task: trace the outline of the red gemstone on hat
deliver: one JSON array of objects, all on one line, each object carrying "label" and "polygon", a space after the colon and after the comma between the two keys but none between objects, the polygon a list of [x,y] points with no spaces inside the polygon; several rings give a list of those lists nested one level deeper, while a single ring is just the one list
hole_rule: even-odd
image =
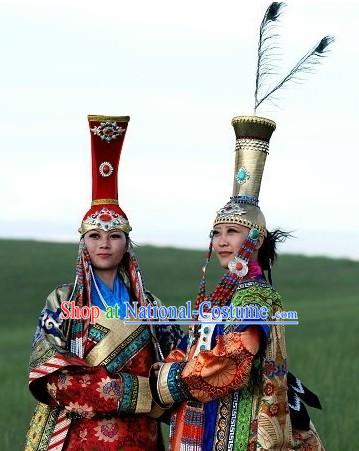
[{"label": "red gemstone on hat", "polygon": [[237,262],[236,265],[236,270],[239,271],[243,269],[243,264],[241,262]]},{"label": "red gemstone on hat", "polygon": [[111,221],[112,217],[112,216],[106,213],[104,213],[100,215],[99,218],[102,221],[106,222]]},{"label": "red gemstone on hat", "polygon": [[110,171],[110,167],[108,165],[104,165],[102,169],[105,174],[108,174]]}]

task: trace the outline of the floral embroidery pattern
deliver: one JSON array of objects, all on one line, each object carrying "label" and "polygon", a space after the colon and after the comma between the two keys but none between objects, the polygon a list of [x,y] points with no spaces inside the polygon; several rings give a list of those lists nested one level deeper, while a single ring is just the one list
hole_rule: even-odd
[{"label": "floral embroidery pattern", "polygon": [[274,416],[278,415],[279,411],[279,406],[276,402],[275,404],[271,405],[268,410],[268,412],[270,416]]},{"label": "floral embroidery pattern", "polygon": [[66,407],[65,405],[65,409],[82,417],[87,418],[92,418],[95,414],[92,407],[88,406],[87,404],[81,405],[79,403],[75,402],[76,403],[70,402]]},{"label": "floral embroidery pattern", "polygon": [[90,381],[90,376],[86,374],[84,374],[79,380],[80,385],[85,388],[86,388],[88,384],[89,386],[91,382]]},{"label": "floral embroidery pattern", "polygon": [[54,397],[52,398],[56,399],[57,387],[54,383],[47,383],[47,389],[51,397]]},{"label": "floral embroidery pattern", "polygon": [[69,373],[65,370],[60,373],[59,373],[57,385],[58,389],[61,390],[67,389],[71,384],[73,377],[67,374]]},{"label": "floral embroidery pattern", "polygon": [[283,360],[283,363],[279,365],[275,365],[274,361],[268,360],[266,360],[264,364],[264,375],[271,379],[278,376],[283,376],[287,374],[287,367],[286,362],[287,361]]},{"label": "floral embroidery pattern", "polygon": [[98,385],[97,392],[99,392],[100,396],[106,400],[112,399],[116,399],[117,400],[121,398],[122,392],[121,386],[119,382],[108,377],[101,380]]},{"label": "floral embroidery pattern", "polygon": [[113,442],[118,439],[119,435],[119,427],[117,423],[113,420],[109,419],[106,419],[99,422],[97,427],[95,428],[96,432],[96,436],[100,440],[106,442]]},{"label": "floral embroidery pattern", "polygon": [[272,383],[271,382],[267,382],[264,387],[264,391],[265,395],[270,396],[274,393],[274,387]]},{"label": "floral embroidery pattern", "polygon": [[273,402],[263,401],[263,412],[269,416],[271,417],[275,417],[287,413],[286,411],[286,407],[285,403]]},{"label": "floral embroidery pattern", "polygon": [[81,440],[81,442],[86,441],[87,439],[87,429],[84,429],[79,432],[79,436]]},{"label": "floral embroidery pattern", "polygon": [[110,378],[108,373],[104,367],[94,367],[83,370],[72,370],[72,376],[69,376],[66,370],[54,373],[48,377],[48,392],[56,401],[60,405],[66,409],[84,418],[91,418],[97,413],[116,413],[118,400],[121,395],[121,379],[117,378]]}]

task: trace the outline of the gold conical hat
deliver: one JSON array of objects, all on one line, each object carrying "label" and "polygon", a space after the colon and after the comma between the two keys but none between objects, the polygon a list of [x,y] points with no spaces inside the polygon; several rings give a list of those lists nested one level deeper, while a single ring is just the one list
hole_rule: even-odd
[{"label": "gold conical hat", "polygon": [[235,166],[233,188],[233,194],[229,202],[221,209],[217,213],[214,225],[221,223],[236,223],[251,228],[255,227],[264,235],[266,235],[266,226],[265,219],[263,214],[258,206],[258,200],[264,167],[269,148],[269,141],[276,126],[274,122],[268,119],[255,116],[239,116],[233,118],[232,122],[235,132],[236,137],[235,158]]}]

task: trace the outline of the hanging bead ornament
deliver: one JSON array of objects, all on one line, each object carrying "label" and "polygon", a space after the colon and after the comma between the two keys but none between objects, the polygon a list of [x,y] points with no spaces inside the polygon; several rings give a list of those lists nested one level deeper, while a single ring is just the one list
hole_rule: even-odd
[{"label": "hanging bead ornament", "polygon": [[[212,251],[213,239],[213,235],[211,235],[211,239],[207,256],[206,262],[202,269],[203,273],[195,303],[195,308],[198,309],[200,304],[204,301],[209,301],[210,307],[217,306],[221,306],[229,305],[237,288],[248,272],[248,263],[252,254],[256,249],[256,244],[261,232],[256,228],[252,228],[249,232],[248,236],[242,245],[237,257],[235,257],[236,261],[235,266],[238,265],[233,272],[230,267],[231,261],[226,272],[211,294],[206,295],[206,280],[205,276],[206,270]],[[196,343],[201,334],[201,324],[199,321],[198,324],[189,326],[189,336],[185,359],[188,360],[191,347]],[[198,314],[194,316],[194,320],[198,320]]]},{"label": "hanging bead ornament", "polygon": [[[217,305],[222,306],[229,302],[235,290],[242,279],[248,272],[248,264],[250,257],[256,249],[256,246],[260,233],[258,229],[252,228],[249,232],[248,236],[242,245],[237,257],[236,265],[238,264],[237,269],[234,265],[234,269],[238,272],[233,271],[229,268],[211,294],[207,296],[205,292],[206,287],[205,270],[200,283],[200,288],[196,300],[196,309],[205,300],[210,301],[212,306]],[[209,251],[206,263],[203,269],[206,268],[212,251],[212,239],[211,239]],[[239,272],[244,271],[245,266],[247,270],[242,276]]]}]

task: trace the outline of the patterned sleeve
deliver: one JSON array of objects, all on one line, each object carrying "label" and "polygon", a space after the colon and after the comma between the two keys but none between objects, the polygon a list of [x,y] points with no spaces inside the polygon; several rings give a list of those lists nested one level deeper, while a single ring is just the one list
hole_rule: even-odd
[{"label": "patterned sleeve", "polygon": [[149,413],[152,405],[152,398],[149,389],[148,378],[132,375],[128,373],[119,373],[118,377],[111,376],[103,365],[84,369],[76,368],[59,371],[48,376],[47,381],[47,390],[56,403],[67,410],[82,417],[90,418],[97,414],[136,413]]},{"label": "patterned sleeve", "polygon": [[160,368],[157,381],[157,392],[154,399],[162,406],[167,406],[180,401],[195,399],[202,402],[207,402],[225,396],[235,390],[245,387],[249,381],[252,363],[260,345],[260,333],[257,328],[249,327],[243,332],[234,332],[218,337],[216,345],[212,350],[200,352],[197,356],[186,362],[165,363]]},{"label": "patterned sleeve", "polygon": [[[277,292],[270,286],[265,283],[262,283],[254,281],[244,282],[239,288],[231,303],[235,307],[240,308],[244,314],[250,314],[252,308],[252,314],[257,315],[259,311],[265,314],[263,318],[259,317],[244,319],[244,323],[253,320],[262,320],[265,322],[271,320],[274,313],[279,309],[281,309],[281,298],[278,292]],[[268,338],[270,331],[270,326],[264,323],[263,324],[256,326],[261,330],[263,337]],[[240,326],[236,327],[236,331],[240,332],[246,329],[247,325],[242,323]]]},{"label": "patterned sleeve", "polygon": [[151,411],[152,401],[148,378],[125,373],[120,373],[115,376],[110,374],[103,366],[91,366],[87,362],[70,351],[67,346],[68,340],[67,334],[69,327],[68,321],[61,318],[61,302],[69,297],[71,286],[65,285],[56,289],[48,296],[45,307],[41,313],[33,342],[29,368],[29,388],[35,398],[42,403],[52,406],[59,405],[76,414],[86,416],[111,412],[146,413]]},{"label": "patterned sleeve", "polygon": [[[238,327],[231,331],[217,337],[213,348],[209,350],[203,350],[187,362],[183,362],[184,352],[177,350],[171,353],[170,358],[161,366],[155,385],[151,380],[151,387],[157,386],[155,391],[152,387],[154,399],[162,406],[167,406],[177,402],[194,399],[203,402],[207,402],[211,400],[225,396],[233,391],[243,388],[248,384],[254,359],[260,348],[261,340],[269,335],[270,327],[265,324],[260,327],[248,325]],[[272,288],[261,286],[256,283],[247,283],[242,289],[238,290],[232,301],[233,306],[243,306],[254,305],[267,307],[268,320],[270,320],[276,305],[280,305],[280,297]]]}]

